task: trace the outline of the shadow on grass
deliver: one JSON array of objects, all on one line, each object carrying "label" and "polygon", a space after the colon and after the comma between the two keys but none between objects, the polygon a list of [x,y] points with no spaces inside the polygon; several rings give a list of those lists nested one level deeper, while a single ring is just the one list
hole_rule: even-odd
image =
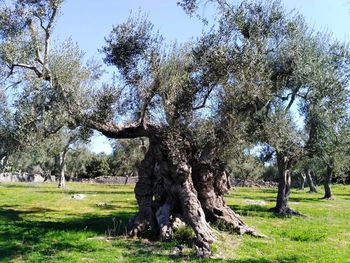
[{"label": "shadow on grass", "polygon": [[134,192],[132,191],[107,191],[109,190],[103,191],[85,190],[81,191],[77,190],[68,190],[56,189],[58,190],[54,192],[51,190],[39,190],[36,192],[46,194],[59,193],[57,194],[64,193],[70,195],[76,194],[80,194],[93,195],[93,194],[100,195],[129,195],[134,196]]},{"label": "shadow on grass", "polygon": [[51,212],[55,211],[55,210],[38,207],[34,207],[29,210],[18,210],[13,208],[19,206],[2,206],[0,209],[0,225],[2,220],[4,220],[12,222],[15,221],[21,221],[22,219],[21,215],[38,213],[42,213]]},{"label": "shadow on grass", "polygon": [[[118,213],[105,216],[99,216],[92,214],[88,214],[83,217],[71,220],[55,221],[38,220],[34,221],[22,219],[22,216],[29,213],[43,213],[48,210],[36,208],[32,210],[27,210],[23,211],[14,209],[8,209],[0,208],[0,262],[8,262],[17,257],[25,259],[31,253],[39,253],[41,257],[47,257],[58,252],[67,251],[76,251],[84,253],[96,249],[85,242],[89,236],[105,236],[109,234],[117,235],[121,235],[125,233],[126,226],[129,219],[134,213]],[[81,240],[82,234],[84,239]]]},{"label": "shadow on grass", "polygon": [[308,198],[302,197],[290,197],[289,200],[291,202],[317,202],[321,199],[320,198],[319,196],[313,196],[311,197],[306,197]]},{"label": "shadow on grass", "polygon": [[[304,197],[306,196],[299,197],[298,194],[295,197],[295,193],[291,193],[290,198],[289,196],[289,201],[296,202],[318,202],[320,197],[312,194],[309,195],[311,196]],[[260,200],[263,200],[267,202],[276,202],[277,192],[275,196],[257,196],[256,198]],[[244,194],[239,194],[233,193],[233,196],[230,197],[235,198],[237,198],[247,200],[251,200],[253,196]]]},{"label": "shadow on grass", "polygon": [[[114,232],[113,235],[122,235],[129,219],[134,213],[117,213],[106,216],[98,216],[94,214],[88,214],[82,217],[71,220],[49,221],[45,218],[42,220],[27,220],[22,218],[25,214],[45,213],[47,209],[35,208],[31,210],[17,210],[9,207],[0,209],[0,262],[9,262],[18,258],[24,261],[33,261],[33,254],[36,262],[49,262],[60,252],[87,254],[97,251],[104,250],[104,244],[96,245],[96,242],[88,241],[88,238],[92,237],[108,235],[107,231],[111,228]],[[178,262],[189,260],[199,261],[194,252],[186,256],[172,255],[171,252],[175,246],[174,243],[168,243],[152,242],[152,245],[145,245],[139,240],[126,240],[121,237],[121,241],[113,243],[113,247],[119,247],[122,251],[123,257],[129,260],[129,262],[152,262],[157,260],[167,262],[171,260]],[[245,211],[266,214],[270,217],[275,216],[264,207],[258,206],[232,206],[232,208],[239,212]],[[201,262],[210,262],[263,263],[271,261],[265,259],[249,258],[238,260],[227,260],[215,259],[201,260]],[[290,257],[278,258],[278,262],[298,262],[298,258]]]},{"label": "shadow on grass", "polygon": [[39,189],[40,185],[39,183],[29,182],[18,182],[17,184],[7,183],[2,183],[0,184],[1,188],[34,188],[38,187]]},{"label": "shadow on grass", "polygon": [[235,212],[243,216],[252,216],[256,217],[273,218],[285,218],[285,216],[282,216],[278,214],[271,212],[270,209],[271,207],[256,205],[229,205],[230,208]]},{"label": "shadow on grass", "polygon": [[236,259],[223,259],[217,258],[199,259],[196,254],[194,249],[192,249],[192,252],[183,254],[173,254],[171,251],[176,247],[176,242],[164,243],[157,242],[150,245],[145,246],[139,241],[131,241],[126,244],[119,244],[125,251],[123,255],[131,260],[127,262],[154,262],[160,260],[167,262],[221,262],[244,263],[257,263],[280,262],[303,262],[301,257],[298,255],[293,255],[284,257],[280,257],[280,256],[275,259],[258,258]]},{"label": "shadow on grass", "polygon": [[91,207],[96,208],[102,210],[109,210],[114,211],[118,209],[126,209],[133,210],[137,209],[137,205],[136,201],[130,201],[126,204],[132,204],[130,205],[125,205],[125,203],[121,204],[122,205],[114,204],[104,204],[104,203],[101,205],[96,204],[91,206]]}]

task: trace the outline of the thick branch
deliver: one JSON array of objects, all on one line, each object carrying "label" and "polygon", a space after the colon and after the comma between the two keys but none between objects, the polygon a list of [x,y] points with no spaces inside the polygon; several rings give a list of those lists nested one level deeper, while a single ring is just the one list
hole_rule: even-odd
[{"label": "thick branch", "polygon": [[13,71],[15,67],[18,67],[31,70],[34,71],[36,75],[40,78],[43,76],[42,72],[36,67],[34,65],[30,65],[21,63],[15,63],[9,66],[10,70],[9,76],[13,74]]},{"label": "thick branch", "polygon": [[148,137],[152,134],[154,129],[148,125],[144,124],[136,124],[120,125],[116,125],[111,123],[105,124],[92,120],[85,120],[81,123],[89,128],[99,131],[104,135],[109,138],[121,139],[122,138],[131,138]]},{"label": "thick branch", "polygon": [[48,24],[44,30],[45,32],[45,44],[44,55],[44,59],[45,71],[46,69],[48,73],[49,72],[48,65],[49,47],[50,40],[52,27],[56,17],[58,11],[58,7],[56,6],[55,5],[52,9],[52,13],[49,19],[49,20]]},{"label": "thick branch", "polygon": [[140,120],[140,125],[143,125],[146,114],[148,107],[152,100],[155,95],[156,90],[159,88],[160,83],[158,78],[156,78],[153,83],[150,89],[150,91],[145,97],[144,102],[141,109],[140,113],[140,117],[139,122]]},{"label": "thick branch", "polygon": [[29,23],[29,27],[31,32],[32,38],[35,44],[35,50],[36,60],[42,65],[44,64],[41,58],[40,52],[40,48],[38,43],[38,39],[37,35],[38,35],[37,31],[34,25],[32,20],[30,20]]}]

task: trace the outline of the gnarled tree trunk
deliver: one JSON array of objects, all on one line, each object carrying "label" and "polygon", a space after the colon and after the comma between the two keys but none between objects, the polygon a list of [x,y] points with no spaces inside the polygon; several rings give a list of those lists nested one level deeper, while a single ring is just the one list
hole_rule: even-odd
[{"label": "gnarled tree trunk", "polygon": [[210,244],[216,239],[208,222],[215,222],[224,229],[241,234],[248,233],[257,236],[261,236],[253,229],[248,227],[237,214],[232,211],[224,202],[223,196],[229,188],[228,175],[224,172],[216,172],[215,167],[211,167],[203,162],[196,161],[194,157],[194,147],[187,134],[177,134],[175,135],[159,136],[150,138],[150,145],[144,159],[139,167],[139,179],[135,188],[135,194],[139,208],[137,215],[131,220],[129,233],[133,236],[137,236],[150,227],[158,229],[161,240],[169,240],[173,237],[172,220],[179,215],[194,231],[196,235],[196,247],[199,256],[210,256]]},{"label": "gnarled tree trunk", "polygon": [[309,193],[317,193],[317,190],[315,185],[313,181],[311,171],[308,169],[307,168],[305,172],[306,178],[306,180],[309,187],[310,188]]},{"label": "gnarled tree trunk", "polygon": [[325,194],[323,198],[326,199],[332,199],[334,198],[333,195],[330,185],[331,185],[333,174],[333,169],[334,169],[332,164],[327,164],[327,170],[326,175],[324,181],[324,186]]},{"label": "gnarled tree trunk", "polygon": [[298,214],[298,213],[289,207],[288,203],[291,186],[291,172],[292,160],[291,160],[286,156],[282,153],[276,152],[277,157],[277,161],[279,177],[278,192],[276,203],[275,207],[271,209],[272,211],[282,215],[289,215]]}]

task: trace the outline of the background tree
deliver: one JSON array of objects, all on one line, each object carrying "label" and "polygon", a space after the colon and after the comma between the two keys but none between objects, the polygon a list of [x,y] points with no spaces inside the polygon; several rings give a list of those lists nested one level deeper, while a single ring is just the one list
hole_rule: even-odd
[{"label": "background tree", "polygon": [[309,193],[317,193],[317,191],[316,186],[314,181],[315,175],[315,173],[320,173],[320,170],[318,166],[319,164],[315,158],[310,158],[306,156],[300,160],[299,161],[297,165],[297,170],[301,175],[302,173],[304,177],[309,188]]},{"label": "background tree", "polygon": [[227,168],[234,180],[242,180],[242,186],[244,187],[248,179],[255,180],[261,177],[264,171],[264,167],[262,162],[247,149],[240,151],[235,157],[228,161]]},{"label": "background tree", "polygon": [[85,144],[77,142],[77,145],[71,150],[67,153],[66,168],[66,173],[68,177],[72,179],[75,178],[87,178],[87,174],[86,167],[93,155],[94,155],[88,148]]},{"label": "background tree", "polygon": [[313,115],[311,120],[315,128],[315,134],[309,146],[315,157],[321,161],[321,162],[326,168],[323,181],[325,193],[324,198],[327,199],[332,199],[333,195],[330,186],[335,173],[337,173],[339,177],[345,177],[349,159],[349,137],[350,133],[348,116],[346,116],[346,111],[342,113],[328,108],[326,110],[318,109],[317,114],[318,116]]},{"label": "background tree", "polygon": [[56,173],[58,174],[55,176],[59,178],[59,182],[58,187],[61,188],[65,188],[65,184],[66,178],[65,179],[66,160],[69,150],[71,150],[73,145],[79,142],[81,143],[82,142],[87,143],[91,134],[92,133],[88,130],[83,128],[74,130],[66,129],[62,129],[62,133],[60,144],[58,148],[59,150],[57,155],[56,156]]},{"label": "background tree", "polygon": [[141,139],[127,140],[118,140],[114,143],[113,148],[113,154],[109,159],[110,173],[114,175],[121,176],[127,176],[125,177],[133,176],[137,176],[139,166],[147,150],[148,144],[147,146],[148,141],[142,138]]},{"label": "background tree", "polygon": [[101,155],[93,156],[91,157],[86,166],[86,176],[87,178],[91,178],[107,176],[109,175],[109,167],[107,158],[108,157],[103,154],[99,154]]}]

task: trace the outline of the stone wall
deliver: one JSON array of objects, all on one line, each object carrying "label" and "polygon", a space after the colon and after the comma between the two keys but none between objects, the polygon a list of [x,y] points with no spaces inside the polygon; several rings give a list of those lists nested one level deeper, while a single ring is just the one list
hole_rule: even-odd
[{"label": "stone wall", "polygon": [[[45,178],[42,175],[38,174],[21,173],[17,172],[12,172],[14,173],[0,173],[0,182],[44,182]],[[55,181],[55,177],[53,176],[51,176],[48,181]]]},{"label": "stone wall", "polygon": [[73,179],[72,181],[80,182],[93,183],[112,184],[136,184],[138,177],[132,177],[114,176],[100,176],[102,177],[98,177],[90,179]]}]

